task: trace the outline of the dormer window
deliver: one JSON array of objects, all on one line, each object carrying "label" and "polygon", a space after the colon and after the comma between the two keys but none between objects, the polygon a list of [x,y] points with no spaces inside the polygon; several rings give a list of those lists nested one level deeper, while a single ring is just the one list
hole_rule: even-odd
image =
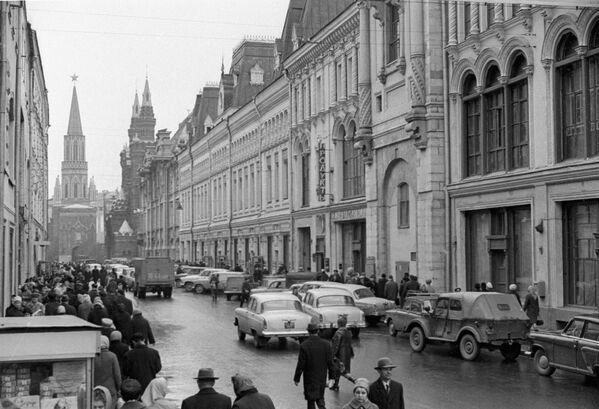
[{"label": "dormer window", "polygon": [[207,116],[204,122],[204,134],[206,134],[212,129],[214,125],[212,120],[210,116]]},{"label": "dormer window", "polygon": [[258,63],[257,63],[251,68],[250,73],[250,84],[253,85],[263,85],[264,83],[264,70],[262,69]]}]

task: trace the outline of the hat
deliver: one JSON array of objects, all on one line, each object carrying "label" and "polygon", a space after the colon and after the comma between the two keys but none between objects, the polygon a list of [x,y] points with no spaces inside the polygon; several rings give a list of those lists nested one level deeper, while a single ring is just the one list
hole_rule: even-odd
[{"label": "hat", "polygon": [[120,331],[116,330],[111,332],[110,337],[109,336],[110,341],[122,341],[122,334]]},{"label": "hat", "polygon": [[137,309],[135,309],[132,311],[132,315],[134,316],[136,315],[140,315],[142,314],[141,310]]},{"label": "hat", "polygon": [[489,289],[493,289],[493,286],[491,282],[487,282],[486,284],[486,288]]},{"label": "hat", "polygon": [[146,338],[144,334],[139,332],[137,332],[133,334],[131,338],[132,341],[145,341]]},{"label": "hat", "polygon": [[220,378],[214,376],[214,372],[212,368],[200,368],[198,372],[198,376],[193,379],[200,380],[215,380]]},{"label": "hat", "polygon": [[142,390],[142,386],[141,385],[137,380],[130,378],[128,378],[123,381],[121,385],[121,392],[130,395],[137,395],[141,394]]},{"label": "hat", "polygon": [[109,318],[102,318],[101,321],[102,326],[105,327],[110,328],[114,328],[113,320]]},{"label": "hat", "polygon": [[391,359],[387,357],[382,357],[384,358],[380,358],[377,362],[377,366],[373,369],[379,370],[380,369],[391,368],[395,368],[396,366],[397,365],[393,365]]},{"label": "hat", "polygon": [[255,388],[255,387],[252,381],[249,377],[239,374],[235,374],[231,379],[236,394]]},{"label": "hat", "polygon": [[316,333],[319,329],[318,325],[314,323],[309,323],[307,329],[308,332],[311,333]]},{"label": "hat", "polygon": [[63,297],[62,295],[60,299],[61,301],[62,302],[67,302],[69,301],[69,297],[67,295],[63,295]]},{"label": "hat", "polygon": [[63,305],[59,305],[56,310],[57,314],[66,314],[66,310],[64,306]]},{"label": "hat", "polygon": [[95,297],[94,300],[93,304],[95,305],[99,305],[103,306],[103,303],[100,297]]},{"label": "hat", "polygon": [[355,380],[353,390],[351,391],[355,391],[355,389],[359,387],[364,388],[368,393],[369,389],[369,381],[365,378],[359,378]]},{"label": "hat", "polygon": [[108,337],[103,335],[101,337],[100,343],[101,349],[108,349],[109,347],[110,342]]},{"label": "hat", "polygon": [[22,297],[17,295],[14,295],[11,299],[12,302],[22,302]]},{"label": "hat", "polygon": [[509,290],[512,291],[518,290],[517,289],[517,285],[515,284],[510,284],[509,286]]}]

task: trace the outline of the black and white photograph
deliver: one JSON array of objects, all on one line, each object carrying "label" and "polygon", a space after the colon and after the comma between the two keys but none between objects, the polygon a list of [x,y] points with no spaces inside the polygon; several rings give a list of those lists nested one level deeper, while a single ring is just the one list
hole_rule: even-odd
[{"label": "black and white photograph", "polygon": [[4,409],[599,409],[599,0],[464,1],[460,0],[0,0],[0,407]]}]

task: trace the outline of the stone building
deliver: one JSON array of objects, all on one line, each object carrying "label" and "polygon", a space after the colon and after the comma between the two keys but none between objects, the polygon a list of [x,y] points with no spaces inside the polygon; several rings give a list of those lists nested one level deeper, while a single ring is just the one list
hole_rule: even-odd
[{"label": "stone building", "polygon": [[560,326],[574,314],[598,310],[599,203],[598,150],[599,121],[599,8],[566,8],[493,3],[482,4],[449,2],[447,50],[449,56],[448,81],[450,116],[449,143],[451,164],[448,168],[452,251],[453,258],[450,279],[455,286],[472,289],[476,283],[490,281],[496,290],[504,292],[510,283],[516,283],[522,296],[530,284],[537,283],[541,302],[541,318],[550,326]]},{"label": "stone building", "polygon": [[0,237],[0,306],[2,315],[10,302],[10,296],[26,278],[34,274],[38,261],[45,260],[48,242],[48,210],[46,206],[46,198],[48,187],[48,162],[47,157],[49,117],[47,93],[41,57],[36,34],[28,21],[25,2],[17,1],[0,2],[0,37],[2,41],[0,57],[3,62],[0,67],[0,85],[3,91],[0,95],[0,108],[4,115],[0,116],[0,161],[3,165],[2,184],[0,191],[0,219],[2,226]]}]

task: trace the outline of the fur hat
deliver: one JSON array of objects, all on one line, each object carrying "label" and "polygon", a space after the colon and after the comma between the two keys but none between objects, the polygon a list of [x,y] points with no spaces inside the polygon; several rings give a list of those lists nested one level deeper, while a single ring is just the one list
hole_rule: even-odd
[{"label": "fur hat", "polygon": [[122,341],[122,334],[120,331],[116,330],[110,333],[110,341]]},{"label": "fur hat", "polygon": [[368,379],[364,378],[358,378],[356,380],[352,391],[354,391],[359,387],[364,388],[368,393],[369,389],[369,383]]}]

